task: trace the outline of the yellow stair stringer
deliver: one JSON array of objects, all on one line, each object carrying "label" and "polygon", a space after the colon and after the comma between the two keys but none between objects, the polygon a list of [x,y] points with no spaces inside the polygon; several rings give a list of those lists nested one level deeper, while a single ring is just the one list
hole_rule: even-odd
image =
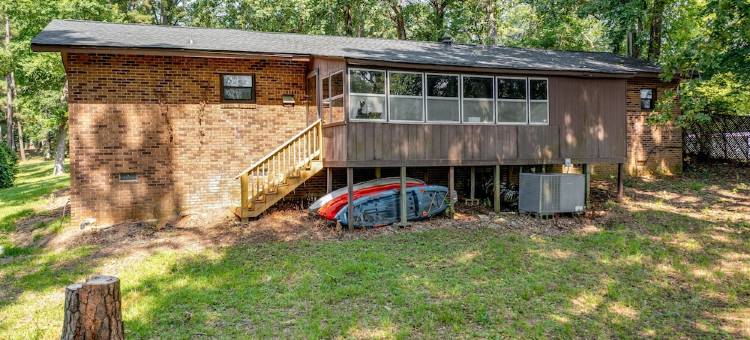
[{"label": "yellow stair stringer", "polygon": [[319,172],[323,169],[322,161],[316,160],[312,160],[309,169],[302,168],[298,176],[290,177],[286,177],[286,183],[279,185],[277,189],[273,192],[266,193],[262,199],[254,201],[251,209],[243,216],[242,216],[240,207],[235,208],[235,215],[242,219],[254,218],[259,216],[269,208],[282,199],[301,185],[307,180]]}]

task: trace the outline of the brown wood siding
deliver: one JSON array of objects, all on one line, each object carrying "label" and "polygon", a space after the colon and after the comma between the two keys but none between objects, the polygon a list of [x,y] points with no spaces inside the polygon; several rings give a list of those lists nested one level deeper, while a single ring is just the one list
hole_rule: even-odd
[{"label": "brown wood siding", "polygon": [[510,125],[430,124],[409,124],[362,122],[350,122],[336,130],[337,138],[345,138],[345,148],[326,159],[328,166],[345,166],[364,167],[387,166],[481,165],[504,164],[558,164],[570,157],[574,163],[613,163],[625,161],[625,105],[626,99],[624,79],[598,79],[563,77],[549,77],[550,124],[544,126]]}]

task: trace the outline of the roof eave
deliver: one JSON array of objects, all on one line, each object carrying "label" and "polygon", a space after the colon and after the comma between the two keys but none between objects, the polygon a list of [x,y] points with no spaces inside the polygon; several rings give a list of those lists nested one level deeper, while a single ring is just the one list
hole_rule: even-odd
[{"label": "roof eave", "polygon": [[583,77],[598,78],[631,78],[636,76],[637,72],[607,72],[576,70],[519,68],[508,68],[481,66],[457,66],[438,64],[415,63],[401,62],[391,62],[368,59],[350,58],[346,58],[347,65],[373,66],[402,68],[409,69],[419,69],[450,72],[486,72],[512,74],[537,75],[553,75]]},{"label": "roof eave", "polygon": [[309,61],[312,56],[301,54],[269,53],[246,52],[185,49],[146,47],[148,48],[136,47],[89,46],[59,45],[34,43],[32,40],[31,49],[35,52],[83,53],[114,54],[147,55],[174,56],[199,57],[224,58],[275,58],[298,61]]}]

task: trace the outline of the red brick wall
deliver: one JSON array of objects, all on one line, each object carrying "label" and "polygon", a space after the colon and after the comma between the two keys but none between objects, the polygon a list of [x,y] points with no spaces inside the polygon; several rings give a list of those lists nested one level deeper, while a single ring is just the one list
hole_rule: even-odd
[{"label": "red brick wall", "polygon": [[[626,90],[627,138],[627,161],[625,169],[630,176],[648,176],[654,174],[676,174],[682,172],[682,132],[680,128],[670,124],[663,126],[652,126],[647,123],[647,117],[654,112],[641,111],[640,104],[640,90],[644,88],[653,88],[657,90],[657,100],[663,96],[665,90],[676,88],[677,82],[664,83],[657,78],[649,77],[628,78]],[[592,169],[592,175],[608,177],[616,174],[616,164],[596,164]],[[676,109],[674,115],[680,114]]]},{"label": "red brick wall", "polygon": [[[200,214],[237,205],[239,186],[233,176],[306,126],[305,107],[301,102],[305,91],[306,63],[285,60],[200,58],[156,56],[69,54],[66,61],[69,85],[70,147],[72,182],[72,213],[74,224],[86,218],[95,218],[97,223],[103,224],[132,219],[169,218],[177,213]],[[220,77],[221,73],[246,73],[255,75],[257,101],[252,104],[230,104],[220,102]],[[134,183],[119,182],[118,173],[138,173],[138,181]],[[281,106],[282,94],[294,94],[297,106]]]},{"label": "red brick wall", "polygon": [[[682,167],[682,132],[680,128],[672,125],[660,126],[651,126],[647,124],[647,118],[651,112],[643,112],[640,108],[640,88],[657,88],[657,100],[663,96],[665,90],[676,88],[676,82],[668,83],[661,82],[658,78],[634,78],[627,81],[627,142],[628,162],[626,168],[629,174],[638,176],[656,172],[667,174],[681,173]],[[675,116],[680,111],[674,111]]]}]

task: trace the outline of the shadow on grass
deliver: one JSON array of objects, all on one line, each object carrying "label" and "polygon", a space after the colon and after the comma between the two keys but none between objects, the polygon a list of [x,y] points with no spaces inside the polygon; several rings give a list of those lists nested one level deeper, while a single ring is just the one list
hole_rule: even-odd
[{"label": "shadow on grass", "polygon": [[230,246],[213,259],[197,256],[177,261],[164,272],[122,287],[127,307],[134,309],[126,315],[126,329],[131,337],[245,336],[302,337],[376,337],[380,336],[439,337],[459,336],[564,337],[729,337],[742,335],[722,327],[718,312],[744,307],[750,288],[747,277],[723,267],[728,253],[750,254],[743,246],[749,230],[726,230],[723,242],[700,233],[717,225],[682,215],[656,211],[643,211],[648,223],[638,231],[622,226],[590,234],[549,237],[517,235],[491,230],[442,230],[394,235],[365,241],[276,243]]}]

